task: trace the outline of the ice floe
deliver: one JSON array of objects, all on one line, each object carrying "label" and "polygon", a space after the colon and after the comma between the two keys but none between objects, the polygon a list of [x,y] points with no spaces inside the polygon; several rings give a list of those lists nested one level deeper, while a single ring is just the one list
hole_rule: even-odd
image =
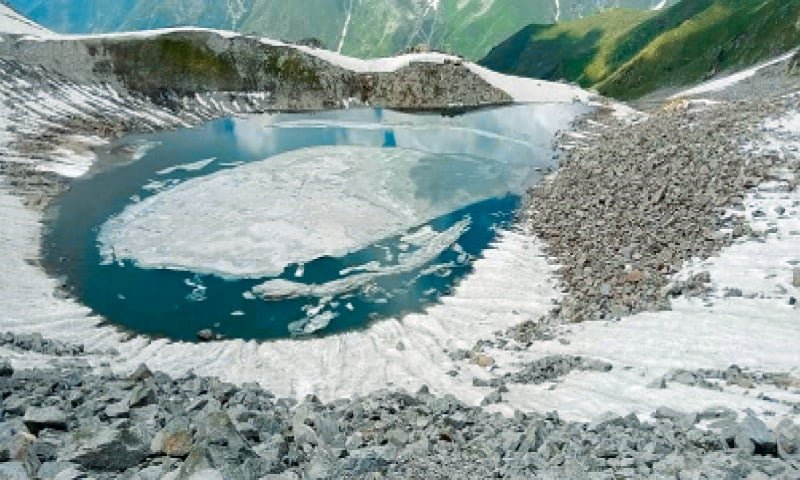
[{"label": "ice floe", "polygon": [[130,206],[103,226],[98,237],[105,261],[133,260],[142,268],[168,268],[240,278],[259,278],[280,275],[288,265],[303,263],[325,256],[341,256],[367,246],[375,241],[402,233],[427,221],[479,201],[519,190],[532,171],[528,159],[510,159],[506,162],[462,156],[436,156],[412,150],[363,147],[316,147],[291,152],[187,181]]},{"label": "ice floe", "polygon": [[[253,288],[253,293],[265,299],[305,297],[331,297],[363,287],[378,278],[411,271],[420,268],[451,247],[470,225],[470,219],[466,217],[443,232],[430,235],[429,240],[412,253],[400,256],[398,264],[379,268],[366,272],[345,277],[322,284],[306,284],[280,279],[269,280]],[[369,268],[368,264],[363,268]]]},{"label": "ice floe", "polygon": [[202,160],[185,164],[182,164],[171,167],[166,168],[158,171],[156,175],[169,175],[176,172],[191,172],[198,171],[202,170],[215,161],[216,161],[216,157],[206,159]]}]

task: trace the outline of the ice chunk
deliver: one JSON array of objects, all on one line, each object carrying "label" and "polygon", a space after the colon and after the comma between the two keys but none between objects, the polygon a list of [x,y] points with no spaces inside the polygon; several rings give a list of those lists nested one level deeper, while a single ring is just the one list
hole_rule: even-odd
[{"label": "ice chunk", "polygon": [[306,284],[280,279],[271,280],[263,283],[253,288],[253,293],[265,299],[293,298],[298,297],[331,297],[360,288],[381,277],[407,272],[415,269],[420,268],[446,250],[469,228],[470,220],[467,216],[445,231],[429,237],[429,242],[416,251],[402,256],[400,263],[382,268],[376,271],[357,274],[321,284]]},{"label": "ice chunk", "polygon": [[202,170],[215,161],[216,157],[210,158],[198,161],[174,166],[163,169],[157,172],[157,174],[162,176],[171,174],[179,171],[190,172]]}]

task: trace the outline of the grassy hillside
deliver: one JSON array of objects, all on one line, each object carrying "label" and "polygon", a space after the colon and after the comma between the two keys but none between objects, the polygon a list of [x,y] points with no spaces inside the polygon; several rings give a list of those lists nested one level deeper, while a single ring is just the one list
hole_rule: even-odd
[{"label": "grassy hillside", "polygon": [[427,0],[59,0],[6,0],[21,12],[48,27],[60,32],[85,33],[154,28],[176,25],[192,25],[228,29],[292,41],[313,37],[321,40],[326,47],[351,55],[365,57],[392,55],[419,44],[477,59],[486,55],[492,47],[528,24],[579,18],[610,6],[622,6],[646,10],[660,4],[661,0],[441,0],[435,2]]},{"label": "grassy hillside", "polygon": [[781,0],[685,0],[661,12],[614,9],[583,19],[546,26],[530,25],[495,48],[482,61],[487,67],[514,74],[553,80],[564,79],[577,82],[586,87],[594,86],[603,94],[619,98],[636,98],[660,87],[688,84],[703,80],[720,71],[752,64],[800,45],[800,30],[796,27],[800,13],[800,2]]}]

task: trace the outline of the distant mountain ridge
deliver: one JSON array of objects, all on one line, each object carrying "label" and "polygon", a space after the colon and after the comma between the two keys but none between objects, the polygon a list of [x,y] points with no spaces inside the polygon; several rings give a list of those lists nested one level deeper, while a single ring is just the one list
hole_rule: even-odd
[{"label": "distant mountain ridge", "polygon": [[459,54],[473,59],[482,58],[494,46],[528,24],[580,18],[606,8],[623,7],[638,9],[660,8],[673,2],[662,0],[113,0],[8,0],[9,4],[30,18],[53,30],[64,33],[94,33],[148,29],[180,25],[191,25],[232,30],[291,41],[317,37],[328,48],[353,56],[370,57],[393,55],[420,44],[436,49]]},{"label": "distant mountain ridge", "polygon": [[688,85],[708,79],[720,71],[749,66],[800,46],[800,0],[683,0],[671,7],[655,11],[620,9],[609,10],[581,19],[550,25],[528,25],[495,47],[480,63],[489,68],[505,73],[549,80],[565,80],[577,82],[584,87],[594,87],[604,95],[625,99],[636,98],[663,87]]}]

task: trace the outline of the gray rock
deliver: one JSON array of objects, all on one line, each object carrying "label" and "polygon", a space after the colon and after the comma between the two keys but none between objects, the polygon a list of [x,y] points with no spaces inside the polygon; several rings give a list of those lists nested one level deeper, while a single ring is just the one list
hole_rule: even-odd
[{"label": "gray rock", "polygon": [[19,462],[9,462],[5,463],[0,463],[0,480],[28,480],[31,478],[28,474],[23,463]]},{"label": "gray rock", "polygon": [[388,447],[370,447],[351,452],[350,456],[345,460],[344,465],[345,469],[349,474],[358,475],[363,475],[367,473],[380,471],[388,465],[396,456],[396,451]]},{"label": "gray rock", "polygon": [[793,278],[792,285],[797,288],[800,288],[800,267],[794,267],[793,270]]},{"label": "gray rock", "polygon": [[261,480],[300,480],[301,477],[296,473],[292,471],[287,471],[282,473],[276,474],[268,474],[263,476]]},{"label": "gray rock", "polygon": [[8,377],[12,376],[14,370],[13,369],[9,360],[5,359],[0,359],[0,377]]},{"label": "gray rock", "polygon": [[777,455],[777,440],[775,434],[759,419],[750,411],[748,411],[746,417],[740,424],[735,436],[735,443],[737,447],[748,452],[764,455]]},{"label": "gray rock", "polygon": [[142,381],[153,377],[153,374],[145,364],[140,364],[134,372],[129,376],[129,380],[136,382]]},{"label": "gray rock", "polygon": [[73,467],[70,467],[61,471],[55,476],[53,480],[89,480],[95,477],[91,477],[91,476],[87,479],[87,475],[82,472],[78,469]]},{"label": "gray rock", "polygon": [[500,403],[503,401],[502,394],[496,390],[488,395],[481,401],[481,405],[484,406]]},{"label": "gray rock", "polygon": [[198,421],[199,425],[194,444],[178,473],[177,480],[187,480],[198,472],[208,469],[219,470],[225,478],[256,479],[267,473],[275,473],[272,466],[268,461],[257,456],[245,439],[236,429],[231,419],[225,412],[218,411],[210,413]]},{"label": "gray rock", "polygon": [[151,452],[157,455],[165,455],[180,458],[185,458],[191,450],[193,443],[188,420],[181,418],[175,418],[168,423],[164,428],[155,435],[150,445]]},{"label": "gray rock", "polygon": [[202,469],[192,474],[189,478],[189,480],[226,480],[224,476],[220,471],[213,469]]},{"label": "gray rock", "polygon": [[204,329],[197,332],[196,336],[200,341],[205,342],[209,342],[215,339],[215,335],[213,331],[209,329]]},{"label": "gray rock", "polygon": [[55,407],[30,407],[25,410],[24,421],[26,426],[31,433],[36,434],[43,429],[48,428],[60,430],[67,430],[67,416],[63,411]]},{"label": "gray rock", "polygon": [[71,443],[62,457],[87,469],[110,472],[120,472],[138,465],[149,455],[149,441],[146,441],[144,432],[137,428],[124,428],[102,427],[98,429],[80,430],[73,433]]},{"label": "gray rock", "polygon": [[71,469],[77,470],[76,465],[66,462],[57,462],[46,462],[42,463],[37,473],[37,477],[42,480],[51,480],[55,479],[57,475],[63,471]]},{"label": "gray rock", "polygon": [[795,425],[792,420],[787,418],[781,421],[776,427],[776,438],[778,451],[778,455],[782,458],[787,458],[790,456],[796,456],[800,455],[800,425]]},{"label": "gray rock", "polygon": [[723,297],[728,298],[740,298],[744,295],[743,294],[742,290],[737,288],[725,288]]},{"label": "gray rock", "polygon": [[734,411],[726,407],[711,407],[706,409],[699,413],[699,420],[707,420],[730,419],[735,419],[737,415]]},{"label": "gray rock", "polygon": [[110,404],[105,408],[105,414],[110,418],[127,418],[130,413],[130,408],[127,401],[123,401]]},{"label": "gray rock", "polygon": [[689,428],[697,422],[698,418],[697,414],[686,414],[667,407],[659,407],[653,415],[654,418],[659,419],[664,419],[669,420],[686,428]]},{"label": "gray rock", "polygon": [[594,359],[584,358],[579,356],[561,355],[553,355],[536,360],[528,363],[519,371],[515,373],[505,375],[504,379],[511,382],[529,384],[539,384],[555,380],[566,375],[574,370],[583,371],[591,371],[606,372],[610,371],[613,367],[610,363]]},{"label": "gray rock", "polygon": [[134,408],[142,407],[156,403],[157,399],[154,388],[150,385],[137,385],[132,390],[128,398],[128,403],[129,407]]},{"label": "gray rock", "polygon": [[304,469],[304,479],[311,480],[323,480],[336,478],[334,473],[335,469],[335,459],[332,454],[324,449],[317,449]]}]

